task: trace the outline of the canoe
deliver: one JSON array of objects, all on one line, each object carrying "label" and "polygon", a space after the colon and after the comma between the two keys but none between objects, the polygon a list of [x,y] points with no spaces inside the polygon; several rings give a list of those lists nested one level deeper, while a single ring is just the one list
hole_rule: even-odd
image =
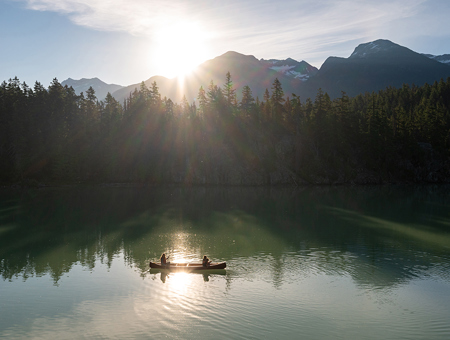
[{"label": "canoe", "polygon": [[171,269],[166,269],[150,268],[149,272],[151,273],[149,274],[156,274],[160,273],[162,275],[161,277],[165,278],[166,275],[173,273],[188,273],[193,275],[197,274],[198,275],[203,275],[204,277],[208,277],[211,275],[226,275],[226,269],[218,269],[196,270],[188,270],[181,268],[173,270]]},{"label": "canoe", "polygon": [[208,270],[225,269],[226,267],[226,262],[215,263],[211,263],[209,266],[205,267],[200,263],[172,263],[165,265],[161,265],[161,263],[150,262],[150,268],[155,269],[164,269],[174,271],[178,270],[181,271],[203,271]]}]

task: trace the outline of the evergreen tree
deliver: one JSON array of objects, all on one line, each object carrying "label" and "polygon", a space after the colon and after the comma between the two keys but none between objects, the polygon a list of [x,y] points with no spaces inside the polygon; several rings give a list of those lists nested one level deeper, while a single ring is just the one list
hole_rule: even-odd
[{"label": "evergreen tree", "polygon": [[285,102],[284,93],[283,89],[282,88],[281,82],[276,78],[272,86],[271,104],[273,113],[272,116],[275,121],[275,122],[279,123],[283,120],[283,116],[285,111],[283,104]]},{"label": "evergreen tree", "polygon": [[263,103],[262,110],[264,118],[267,121],[272,121],[272,107],[270,101],[270,94],[267,88],[266,87],[263,97]]},{"label": "evergreen tree", "polygon": [[253,111],[255,99],[253,98],[251,88],[247,85],[246,84],[243,88],[242,93],[242,98],[240,103],[239,106],[244,117],[250,117]]},{"label": "evergreen tree", "polygon": [[152,81],[151,91],[150,89],[151,97],[152,101],[151,102],[154,109],[159,111],[161,107],[162,102],[160,92],[159,94],[159,89],[155,80],[153,83]]},{"label": "evergreen tree", "polygon": [[204,116],[206,115],[208,102],[207,100],[205,91],[201,85],[197,98],[199,102],[199,109],[198,107],[199,114],[200,116]]},{"label": "evergreen tree", "polygon": [[236,100],[236,91],[233,87],[233,84],[231,80],[231,76],[230,72],[227,72],[226,77],[226,81],[224,85],[223,92],[226,102],[229,107],[233,107]]}]

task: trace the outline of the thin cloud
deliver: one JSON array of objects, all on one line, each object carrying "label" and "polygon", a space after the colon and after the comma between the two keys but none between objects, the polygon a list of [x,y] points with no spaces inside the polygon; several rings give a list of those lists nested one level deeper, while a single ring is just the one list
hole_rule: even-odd
[{"label": "thin cloud", "polygon": [[[267,8],[263,7],[261,12],[248,10],[245,14],[250,14],[244,27],[235,27],[223,33],[223,38],[229,37],[236,44],[253,49],[244,51],[251,54],[262,55],[266,58],[279,58],[290,56],[311,61],[318,67],[328,55],[348,56],[350,54],[348,41],[352,43],[352,48],[356,47],[354,42],[363,42],[369,39],[390,38],[384,35],[385,26],[400,19],[414,17],[418,13],[422,0],[406,2],[402,1],[373,2],[363,1],[317,1],[317,3],[292,1],[288,2],[282,2],[283,8],[274,9],[269,13]],[[267,55],[268,46],[272,47],[273,55]],[[315,56],[315,61],[309,58]]]},{"label": "thin cloud", "polygon": [[17,0],[26,2],[28,9],[43,11],[51,11],[66,14],[76,24],[101,30],[112,31],[124,30],[133,33],[143,32],[155,25],[161,24],[168,20],[174,20],[182,17],[186,20],[192,18],[196,20],[201,18],[209,23],[218,22],[222,29],[230,30],[265,26],[275,31],[282,29],[287,25],[291,25],[295,22],[300,23],[314,24],[316,29],[329,26],[329,22],[335,23],[350,23],[367,19],[381,18],[385,17],[390,20],[414,15],[418,5],[425,0],[401,0],[379,1],[330,0],[302,1],[295,0],[281,1],[243,1],[229,0],[228,2],[175,0],[169,2],[153,0]]},{"label": "thin cloud", "polygon": [[[150,0],[17,0],[26,2],[27,8],[34,10],[58,12],[68,16],[72,22],[78,25],[104,31],[121,31],[136,35],[153,36],[154,32],[162,27],[175,23],[193,21],[200,22],[209,33],[210,40],[216,51],[221,50],[234,50],[255,55],[260,54],[270,57],[323,55],[324,51],[333,50],[340,53],[335,47],[340,45],[345,46],[345,42],[363,41],[368,39],[389,38],[379,34],[385,34],[385,27],[391,23],[401,20],[415,17],[426,0],[381,0],[377,1],[331,0],[241,1],[243,0],[215,1],[198,0],[194,2],[186,0],[159,1]],[[268,45],[276,55],[267,56]]]},{"label": "thin cloud", "polygon": [[154,27],[176,20],[183,15],[187,2],[185,1],[172,2],[168,3],[159,1],[137,0],[133,1],[125,0],[25,0],[28,9],[40,11],[51,11],[67,15],[74,24],[98,30],[107,31],[122,31],[137,35],[148,35]]}]

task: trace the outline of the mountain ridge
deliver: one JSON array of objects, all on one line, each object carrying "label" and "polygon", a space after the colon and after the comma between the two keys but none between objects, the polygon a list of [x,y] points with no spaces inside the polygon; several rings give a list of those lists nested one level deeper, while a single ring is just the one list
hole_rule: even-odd
[{"label": "mountain ridge", "polygon": [[112,94],[124,86],[120,85],[114,84],[108,84],[96,77],[94,78],[82,78],[78,80],[73,79],[69,77],[69,78],[63,81],[60,85],[66,86],[65,85],[74,87],[75,93],[79,95],[82,92],[86,92],[91,86],[95,91],[96,95],[99,100],[103,100],[106,96],[108,92]]},{"label": "mountain ridge", "polygon": [[314,98],[319,88],[328,93],[332,99],[338,97],[345,91],[348,96],[353,96],[367,92],[376,92],[390,86],[398,88],[405,84],[421,86],[426,83],[430,84],[443,78],[450,77],[450,66],[439,62],[388,40],[379,39],[372,42],[358,45],[348,58],[332,57],[327,58],[315,76],[299,88],[300,95]]},{"label": "mountain ridge", "polygon": [[[282,84],[286,93],[290,93],[294,91],[303,80],[301,78],[308,78],[310,74],[314,74],[319,70],[304,61],[298,62],[292,59],[289,60],[289,67],[282,69],[275,69],[273,63],[258,59],[252,55],[246,55],[233,51],[228,52],[209,60],[197,66],[191,73],[190,77],[169,79],[161,76],[154,76],[144,81],[145,85],[149,88],[155,80],[159,88],[161,95],[170,98],[179,103],[183,98],[183,94],[189,102],[196,99],[201,86],[207,91],[208,86],[213,82],[217,86],[221,87],[225,80],[226,73],[230,72],[232,81],[237,94],[240,98],[242,88],[247,85],[251,88],[254,97],[262,98],[266,88],[270,90],[274,79],[278,78]],[[140,83],[130,85],[115,92],[113,96],[120,101],[126,98],[132,92],[140,87]],[[284,60],[276,60],[279,65],[283,64]]]},{"label": "mountain ridge", "polygon": [[[340,96],[343,91],[352,96],[362,93],[381,90],[389,86],[398,87],[404,84],[422,85],[426,82],[431,83],[450,76],[450,54],[438,56],[418,53],[386,39],[379,39],[371,42],[359,44],[348,57],[328,57],[319,69],[306,62],[288,58],[283,60],[273,59],[258,59],[252,55],[245,55],[235,51],[229,51],[197,66],[189,76],[170,79],[162,76],[152,76],[143,82],[149,88],[155,81],[162,96],[180,103],[184,97],[190,102],[195,101],[201,86],[206,91],[211,82],[220,87],[224,84],[226,72],[230,72],[233,85],[239,98],[243,86],[249,85],[254,97],[262,98],[266,89],[270,91],[274,80],[278,78],[286,95],[293,93],[304,98],[314,98],[319,88],[328,93],[333,98]],[[93,87],[100,101],[109,92],[118,100],[123,102],[135,89],[139,90],[141,83],[124,86],[104,83],[98,78],[75,80],[69,78],[61,84],[74,84],[76,93],[81,92],[83,83],[85,87],[94,81],[97,87]]]}]

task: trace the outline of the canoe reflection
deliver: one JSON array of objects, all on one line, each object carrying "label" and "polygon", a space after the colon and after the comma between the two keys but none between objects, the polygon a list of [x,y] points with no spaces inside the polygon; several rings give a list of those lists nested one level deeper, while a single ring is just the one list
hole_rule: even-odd
[{"label": "canoe reflection", "polygon": [[[206,272],[202,271],[184,272],[187,275],[195,275],[200,274],[203,276],[203,280],[208,283],[210,276],[219,275],[226,275],[226,270],[224,269],[216,269],[214,270],[209,270]],[[160,273],[160,278],[163,283],[165,283],[167,278],[170,278],[171,274],[175,276],[175,273],[165,269],[156,269],[152,268],[151,270],[150,268],[150,274],[156,275],[156,274]]]}]

